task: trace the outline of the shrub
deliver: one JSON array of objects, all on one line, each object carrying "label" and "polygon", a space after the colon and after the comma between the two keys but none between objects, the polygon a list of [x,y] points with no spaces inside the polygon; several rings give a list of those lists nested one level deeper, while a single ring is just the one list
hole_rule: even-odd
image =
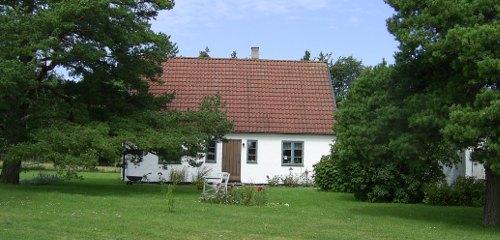
[{"label": "shrub", "polygon": [[326,155],[328,156],[323,156],[319,162],[317,164],[313,165],[315,173],[314,178],[315,184],[321,189],[319,190],[328,191],[333,190],[335,186],[335,177],[334,177],[337,170],[333,161],[330,157],[330,155]]},{"label": "shrub", "polygon": [[309,187],[314,186],[314,179],[312,175],[311,177],[311,173],[310,171],[306,169],[299,177],[299,184],[300,186]]},{"label": "shrub", "polygon": [[261,206],[267,204],[267,189],[261,186],[256,186],[249,185],[238,188],[233,188],[229,189],[227,193],[218,192],[213,194],[202,194],[199,201],[203,202],[221,204],[226,204],[243,205],[250,206],[254,205]]},{"label": "shrub", "polygon": [[261,186],[258,186],[256,190],[258,191],[255,194],[254,199],[255,205],[261,206],[267,204],[268,200],[267,189]]},{"label": "shrub", "polygon": [[169,184],[162,190],[165,197],[167,208],[169,212],[173,212],[174,210],[175,199],[174,196],[173,192],[175,188],[175,185],[171,184]]},{"label": "shrub", "polygon": [[201,203],[202,202],[220,204],[233,204],[238,205],[242,202],[236,197],[234,189],[226,193],[218,192],[211,194],[202,194],[200,198]]},{"label": "shrub", "polygon": [[268,185],[271,186],[277,186],[281,184],[283,186],[287,187],[308,186],[313,186],[314,184],[314,180],[312,175],[311,177],[311,172],[306,169],[304,172],[299,175],[295,173],[293,173],[293,169],[291,167],[288,174],[286,175],[276,175],[272,177],[268,176],[266,176]]},{"label": "shrub", "polygon": [[242,195],[241,200],[242,198],[242,203],[245,205],[251,205],[251,203],[254,197],[254,188],[250,186],[244,186],[241,195]]},{"label": "shrub", "polygon": [[347,180],[348,177],[341,174],[337,165],[337,162],[329,155],[325,155],[327,156],[323,156],[319,162],[313,166],[315,174],[314,175],[314,181],[316,185],[320,188],[320,190],[326,191],[347,192],[352,192],[352,188],[351,188],[349,183],[351,180]]},{"label": "shrub", "polygon": [[310,173],[311,172],[306,169],[302,174],[299,175],[292,172],[292,167],[291,169],[290,167],[288,175],[276,175],[272,177],[266,176],[267,180],[269,186],[277,186],[281,184],[286,187],[308,186],[312,186],[314,185],[314,181]]},{"label": "shrub", "polygon": [[273,176],[272,178],[268,176],[266,176],[267,180],[269,186],[275,186],[279,185],[281,180],[281,176],[277,175]]},{"label": "shrub", "polygon": [[483,206],[484,204],[485,185],[484,180],[476,179],[473,177],[459,177],[454,183],[449,186],[445,180],[438,181],[424,185],[424,191],[425,197],[423,201],[426,203],[434,205],[448,205],[471,206]]},{"label": "shrub", "polygon": [[197,167],[197,170],[195,175],[193,175],[192,180],[193,185],[199,190],[202,190],[205,182],[205,180],[204,178],[210,173],[211,169],[206,166],[202,165],[204,166]]},{"label": "shrub", "polygon": [[185,182],[187,174],[187,170],[184,166],[183,168],[175,169],[177,168],[172,168],[170,172],[170,181],[175,185],[180,183]]},{"label": "shrub", "polygon": [[293,173],[292,170],[293,170],[291,167],[288,174],[281,177],[281,180],[284,186],[289,187],[295,187],[299,186],[300,181],[300,177]]}]

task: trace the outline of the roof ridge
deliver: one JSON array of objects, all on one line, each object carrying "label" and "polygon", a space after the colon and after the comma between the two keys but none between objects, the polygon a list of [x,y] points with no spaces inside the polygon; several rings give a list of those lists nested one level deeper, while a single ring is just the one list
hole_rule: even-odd
[{"label": "roof ridge", "polygon": [[306,60],[308,61],[302,60],[287,60],[271,59],[267,59],[239,58],[227,58],[207,57],[208,58],[202,57],[188,57],[180,56],[182,57],[178,57],[168,58],[167,61],[171,59],[183,59],[204,60],[209,60],[207,61],[216,60],[221,60],[238,61],[259,62],[289,62],[304,63],[321,64],[325,64],[328,62],[322,61],[314,61]]}]

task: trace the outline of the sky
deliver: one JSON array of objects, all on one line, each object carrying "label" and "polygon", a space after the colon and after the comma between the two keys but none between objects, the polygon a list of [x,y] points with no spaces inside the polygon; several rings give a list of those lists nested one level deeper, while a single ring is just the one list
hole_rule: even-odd
[{"label": "sky", "polygon": [[171,35],[171,40],[176,43],[179,49],[179,56],[190,57],[195,57],[208,46],[210,50],[210,57],[229,58],[232,52],[236,50],[238,58],[249,58],[251,54],[251,47],[260,47],[260,59],[291,60],[298,60],[304,56],[305,50],[311,51],[311,57],[316,57],[321,51],[325,53],[333,52],[333,59],[343,56],[352,56],[361,61],[366,65],[376,65],[384,59],[390,63],[394,62],[393,55],[397,48],[398,44],[387,30],[385,20],[393,15],[393,9],[381,0],[176,0],[174,8],[169,11],[163,11],[152,24],[153,30]]}]

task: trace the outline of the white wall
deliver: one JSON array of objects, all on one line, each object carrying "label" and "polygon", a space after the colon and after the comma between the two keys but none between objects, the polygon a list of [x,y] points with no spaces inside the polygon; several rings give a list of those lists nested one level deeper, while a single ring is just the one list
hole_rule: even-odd
[{"label": "white wall", "polygon": [[485,179],[485,170],[483,164],[477,163],[478,162],[473,162],[471,156],[472,151],[469,149],[468,148],[465,152],[465,176],[472,176],[479,179]]},{"label": "white wall", "polygon": [[[334,136],[330,135],[314,135],[292,134],[230,134],[225,137],[231,139],[242,139],[241,160],[241,181],[244,183],[252,183],[256,184],[268,182],[266,176],[272,177],[278,175],[288,175],[290,171],[299,175],[306,171],[313,172],[313,165],[317,163],[323,155],[329,154],[330,150],[330,144],[334,141]],[[142,162],[138,164],[128,163],[125,171],[125,175],[134,176],[140,176],[152,172],[149,176],[149,180],[154,182],[159,181],[158,173],[161,172],[165,180],[169,181],[169,173],[172,168],[177,169],[185,168],[189,177],[185,180],[189,182],[196,173],[196,169],[188,165],[186,161],[182,161],[182,164],[169,165],[167,170],[162,169],[162,165],[158,163],[158,157],[152,154],[147,154],[144,158]],[[281,159],[282,141],[304,141],[303,152],[304,156],[303,161],[303,166],[282,166]],[[257,163],[247,163],[247,140],[258,140],[257,157]],[[218,143],[217,148],[216,163],[207,163],[203,164],[212,169],[212,174],[220,172],[222,168],[222,143]]]},{"label": "white wall", "polygon": [[[230,134],[226,138],[235,139],[241,139],[245,146],[242,146],[241,163],[241,181],[244,183],[267,183],[267,176],[272,177],[276,175],[284,175],[289,174],[291,168],[292,172],[300,175],[306,170],[312,173],[313,169],[313,165],[320,161],[322,156],[330,153],[330,146],[335,136],[315,135],[283,134]],[[303,166],[282,166],[282,141],[304,141],[303,152],[304,156],[303,161]],[[257,159],[257,163],[247,163],[247,140],[258,140]]]},{"label": "white wall", "polygon": [[466,150],[459,153],[460,157],[461,158],[459,162],[454,164],[450,167],[446,166],[443,166],[443,172],[445,175],[448,185],[450,185],[455,182],[458,177],[461,176],[470,177],[474,177],[478,179],[485,179],[485,172],[483,164],[478,163],[472,161],[471,155],[472,151],[470,149],[466,149]]}]

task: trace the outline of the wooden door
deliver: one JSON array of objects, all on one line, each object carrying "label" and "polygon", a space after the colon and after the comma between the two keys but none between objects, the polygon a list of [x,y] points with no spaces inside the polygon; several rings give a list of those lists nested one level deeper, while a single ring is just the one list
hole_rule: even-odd
[{"label": "wooden door", "polygon": [[227,142],[223,143],[222,156],[222,172],[230,172],[230,181],[239,182],[241,181],[241,153],[242,143],[240,139],[236,140],[232,139]]}]

